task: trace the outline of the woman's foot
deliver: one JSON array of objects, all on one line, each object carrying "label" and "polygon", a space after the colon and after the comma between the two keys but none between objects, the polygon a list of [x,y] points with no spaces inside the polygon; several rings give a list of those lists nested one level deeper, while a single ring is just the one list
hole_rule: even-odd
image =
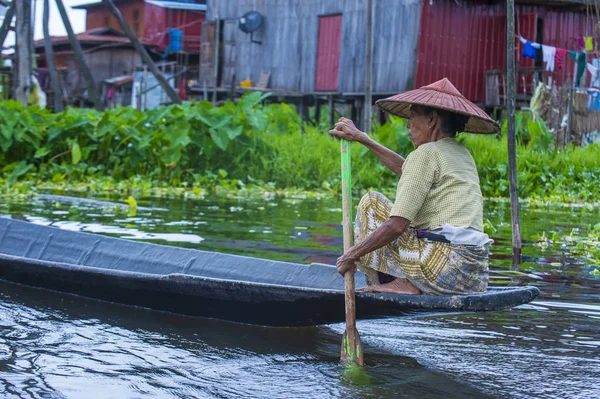
[{"label": "woman's foot", "polygon": [[413,285],[410,281],[405,278],[397,278],[391,282],[383,284],[374,285],[368,286],[359,291],[366,292],[379,292],[383,293],[404,294],[410,294],[417,295],[422,293],[418,288]]}]

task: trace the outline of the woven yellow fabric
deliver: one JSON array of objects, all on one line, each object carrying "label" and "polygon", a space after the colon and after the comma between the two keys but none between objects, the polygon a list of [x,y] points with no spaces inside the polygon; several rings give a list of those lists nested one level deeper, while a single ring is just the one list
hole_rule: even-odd
[{"label": "woven yellow fabric", "polygon": [[410,221],[412,226],[418,229],[427,230],[446,224],[458,227],[470,227],[483,231],[483,200],[480,188],[478,174],[473,158],[467,149],[452,138],[445,138],[434,142],[423,144],[408,155],[402,169],[402,175],[398,184],[395,202],[389,216],[400,216]]}]

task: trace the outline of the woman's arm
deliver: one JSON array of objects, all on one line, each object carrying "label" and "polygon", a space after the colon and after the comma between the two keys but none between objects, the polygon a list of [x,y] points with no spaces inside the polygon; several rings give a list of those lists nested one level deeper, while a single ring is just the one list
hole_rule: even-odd
[{"label": "woman's arm", "polygon": [[352,121],[346,118],[340,118],[340,119],[333,129],[329,131],[330,135],[336,138],[351,141],[355,141],[361,143],[375,154],[387,168],[400,177],[402,173],[402,166],[404,162],[404,158],[386,147],[378,143],[367,135],[367,134],[357,129]]},{"label": "woman's arm", "polygon": [[410,224],[408,220],[402,217],[392,216],[387,221],[382,224],[363,241],[347,250],[342,257],[338,258],[336,265],[338,272],[343,275],[348,271],[354,272],[357,266],[356,263],[363,256],[388,244],[401,235],[406,231]]}]

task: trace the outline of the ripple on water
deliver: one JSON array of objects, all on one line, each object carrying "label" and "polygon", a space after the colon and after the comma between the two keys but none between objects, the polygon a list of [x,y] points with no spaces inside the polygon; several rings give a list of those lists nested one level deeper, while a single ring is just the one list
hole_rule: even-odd
[{"label": "ripple on water", "polygon": [[[563,257],[560,251],[543,251],[525,240],[523,250],[529,257],[518,276],[508,270],[510,243],[509,207],[486,203],[486,215],[498,229],[491,259],[493,285],[536,284],[542,291],[542,300],[506,312],[436,315],[364,321],[359,322],[371,385],[358,387],[342,379],[338,358],[342,325],[297,329],[273,329],[183,317],[110,304],[0,283],[0,397],[133,398],[354,398],[479,398],[483,397],[540,398],[600,398],[598,379],[600,372],[600,318],[598,280],[590,279],[587,265]],[[0,203],[0,211],[38,223],[76,230],[226,252],[284,260],[334,262],[342,249],[339,202],[322,199],[315,201],[244,201],[237,199],[214,198],[201,201],[138,199],[138,204],[170,209],[168,213],[141,209],[133,216],[126,207],[103,208],[93,204]],[[551,211],[528,207],[523,209],[523,238],[545,230],[568,234],[573,225],[583,226],[600,217],[598,209],[579,213],[579,209]]]}]

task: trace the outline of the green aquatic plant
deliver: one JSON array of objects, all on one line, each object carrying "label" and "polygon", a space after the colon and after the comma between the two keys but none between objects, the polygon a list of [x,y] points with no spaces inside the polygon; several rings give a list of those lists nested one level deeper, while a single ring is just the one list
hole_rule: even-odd
[{"label": "green aquatic plant", "polygon": [[549,248],[556,249],[562,249],[567,257],[581,259],[591,266],[590,274],[595,277],[600,277],[600,223],[593,225],[588,225],[585,230],[577,228],[572,229],[569,235],[562,235],[556,232],[552,233],[550,237],[547,236],[545,231],[539,236],[533,237],[536,245],[544,251]]},{"label": "green aquatic plant", "polygon": [[[315,191],[340,194],[338,142],[327,135],[328,127],[325,117],[317,124],[302,122],[294,107],[283,103],[262,104],[269,95],[253,92],[245,95],[236,103],[228,102],[218,108],[205,101],[166,106],[142,112],[130,107],[121,107],[100,112],[90,109],[70,108],[61,113],[53,114],[36,106],[26,107],[14,101],[0,102],[0,176],[6,188],[27,181],[30,186],[96,186],[95,180],[109,177],[118,182],[139,178],[147,185],[158,188],[211,189],[219,187],[243,190],[246,185],[261,186],[266,190]],[[521,198],[534,198],[542,201],[591,202],[600,197],[600,144],[581,147],[553,148],[552,134],[541,120],[533,121],[528,113],[517,113],[519,194]],[[508,198],[507,142],[505,133],[491,136],[461,134],[457,137],[472,153],[478,168],[483,196],[490,198]],[[398,179],[365,147],[357,145],[352,147],[354,195],[370,190],[379,190],[393,198]],[[414,149],[404,120],[392,116],[386,124],[373,123],[373,138],[404,156]]]}]

